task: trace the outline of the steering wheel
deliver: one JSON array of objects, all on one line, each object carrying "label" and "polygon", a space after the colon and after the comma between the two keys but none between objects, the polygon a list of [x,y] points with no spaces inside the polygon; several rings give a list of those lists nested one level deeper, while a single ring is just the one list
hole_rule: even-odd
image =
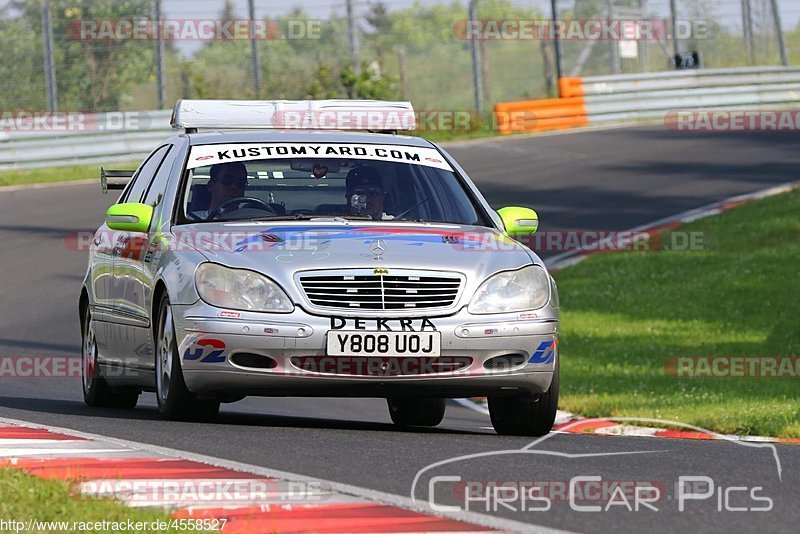
[{"label": "steering wheel", "polygon": [[234,209],[240,209],[241,207],[248,206],[270,212],[272,214],[276,214],[273,208],[260,199],[253,197],[235,197],[227,200],[223,202],[208,214],[207,220],[211,220],[222,214],[227,206],[234,205],[238,206]]}]

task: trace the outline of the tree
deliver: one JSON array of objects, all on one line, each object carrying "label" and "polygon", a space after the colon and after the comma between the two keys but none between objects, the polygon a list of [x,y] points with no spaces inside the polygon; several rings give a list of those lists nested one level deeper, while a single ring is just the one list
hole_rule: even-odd
[{"label": "tree", "polygon": [[399,98],[396,81],[381,74],[379,63],[375,62],[371,64],[363,63],[358,74],[349,64],[344,68],[341,74],[341,83],[346,89],[351,89],[355,98],[393,100]]},{"label": "tree", "polygon": [[[112,39],[81,38],[81,21],[109,21],[127,20],[149,17],[152,7],[148,0],[96,0],[89,2],[78,0],[50,0],[59,109],[102,111],[120,109],[129,87],[144,78],[154,76],[152,40]],[[11,32],[27,31],[31,34],[21,39],[19,43],[7,42],[3,45],[2,74],[13,77],[20,63],[8,64],[5,60],[32,45],[37,48],[31,57],[42,58],[43,35],[41,22],[42,6],[40,0],[25,0],[13,3],[14,10],[20,13],[19,18],[4,21]],[[43,60],[37,62],[43,72]]]},{"label": "tree", "polygon": [[37,33],[38,25],[33,25],[29,19],[21,17],[13,18],[7,14],[9,10],[5,9],[0,12],[0,110],[18,110],[47,109],[47,103],[43,64],[41,33]]},{"label": "tree", "polygon": [[361,31],[368,45],[374,47],[376,55],[380,64],[384,65],[384,55],[386,51],[387,44],[383,38],[391,32],[392,21],[385,4],[382,2],[371,4],[369,10],[364,17],[368,25],[366,29],[362,28]]},{"label": "tree", "polygon": [[222,22],[236,20],[237,18],[235,11],[235,5],[233,0],[225,0],[222,9],[220,13],[219,18]]}]

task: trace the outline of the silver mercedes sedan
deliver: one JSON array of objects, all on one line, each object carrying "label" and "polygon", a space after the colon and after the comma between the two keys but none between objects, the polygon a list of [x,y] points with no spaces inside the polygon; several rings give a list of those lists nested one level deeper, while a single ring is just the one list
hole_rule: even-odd
[{"label": "silver mercedes sedan", "polygon": [[160,413],[167,419],[209,420],[217,415],[221,403],[238,401],[247,396],[386,397],[391,419],[400,426],[435,426],[443,420],[446,398],[488,396],[492,424],[499,434],[542,435],[552,430],[559,392],[559,307],[556,285],[543,263],[523,242],[539,225],[535,211],[518,206],[493,210],[458,163],[442,147],[418,137],[342,130],[259,127],[234,117],[192,118],[188,111],[202,110],[203,101],[181,101],[172,124],[185,129],[158,145],[135,172],[103,171],[103,188],[125,188],[94,236],[79,302],[82,329],[83,393],[87,405],[134,408],[142,391],[155,391]]}]

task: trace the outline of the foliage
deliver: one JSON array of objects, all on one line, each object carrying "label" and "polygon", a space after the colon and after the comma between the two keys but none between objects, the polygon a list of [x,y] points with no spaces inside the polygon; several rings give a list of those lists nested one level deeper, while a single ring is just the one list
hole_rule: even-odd
[{"label": "foliage", "polygon": [[357,72],[349,64],[344,68],[340,76],[342,84],[354,98],[367,99],[381,99],[390,100],[399,98],[397,91],[395,82],[381,74],[379,65],[377,61],[368,65],[364,62],[361,66],[361,70]]},{"label": "foliage", "polygon": [[[80,20],[107,20],[139,18],[150,14],[152,4],[147,0],[96,0],[90,3],[79,0],[52,0],[50,3],[59,109],[103,111],[121,109],[129,86],[154,75],[152,41],[106,39],[102,40],[80,39]],[[14,80],[15,89],[4,91],[0,95],[4,109],[22,108],[21,102],[28,108],[45,109],[44,69],[42,18],[42,3],[37,0],[24,0],[13,3],[13,8],[21,14],[16,17],[4,17],[2,35],[0,39],[0,80]],[[19,80],[17,74],[21,65],[29,65],[31,70],[23,69],[23,80]],[[27,95],[31,88],[42,89],[31,95]]]}]

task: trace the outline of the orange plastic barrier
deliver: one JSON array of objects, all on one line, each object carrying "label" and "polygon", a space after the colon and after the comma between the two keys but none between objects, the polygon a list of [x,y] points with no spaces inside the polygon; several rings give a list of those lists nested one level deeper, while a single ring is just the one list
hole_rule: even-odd
[{"label": "orange plastic barrier", "polygon": [[495,121],[498,129],[502,134],[551,130],[581,126],[588,123],[588,118],[584,103],[582,78],[561,78],[558,83],[560,98],[500,103],[496,104],[494,108]]},{"label": "orange plastic barrier", "polygon": [[565,78],[560,78],[558,81],[559,96],[562,98],[566,98],[580,96],[584,96],[583,78],[579,77],[569,77]]}]

